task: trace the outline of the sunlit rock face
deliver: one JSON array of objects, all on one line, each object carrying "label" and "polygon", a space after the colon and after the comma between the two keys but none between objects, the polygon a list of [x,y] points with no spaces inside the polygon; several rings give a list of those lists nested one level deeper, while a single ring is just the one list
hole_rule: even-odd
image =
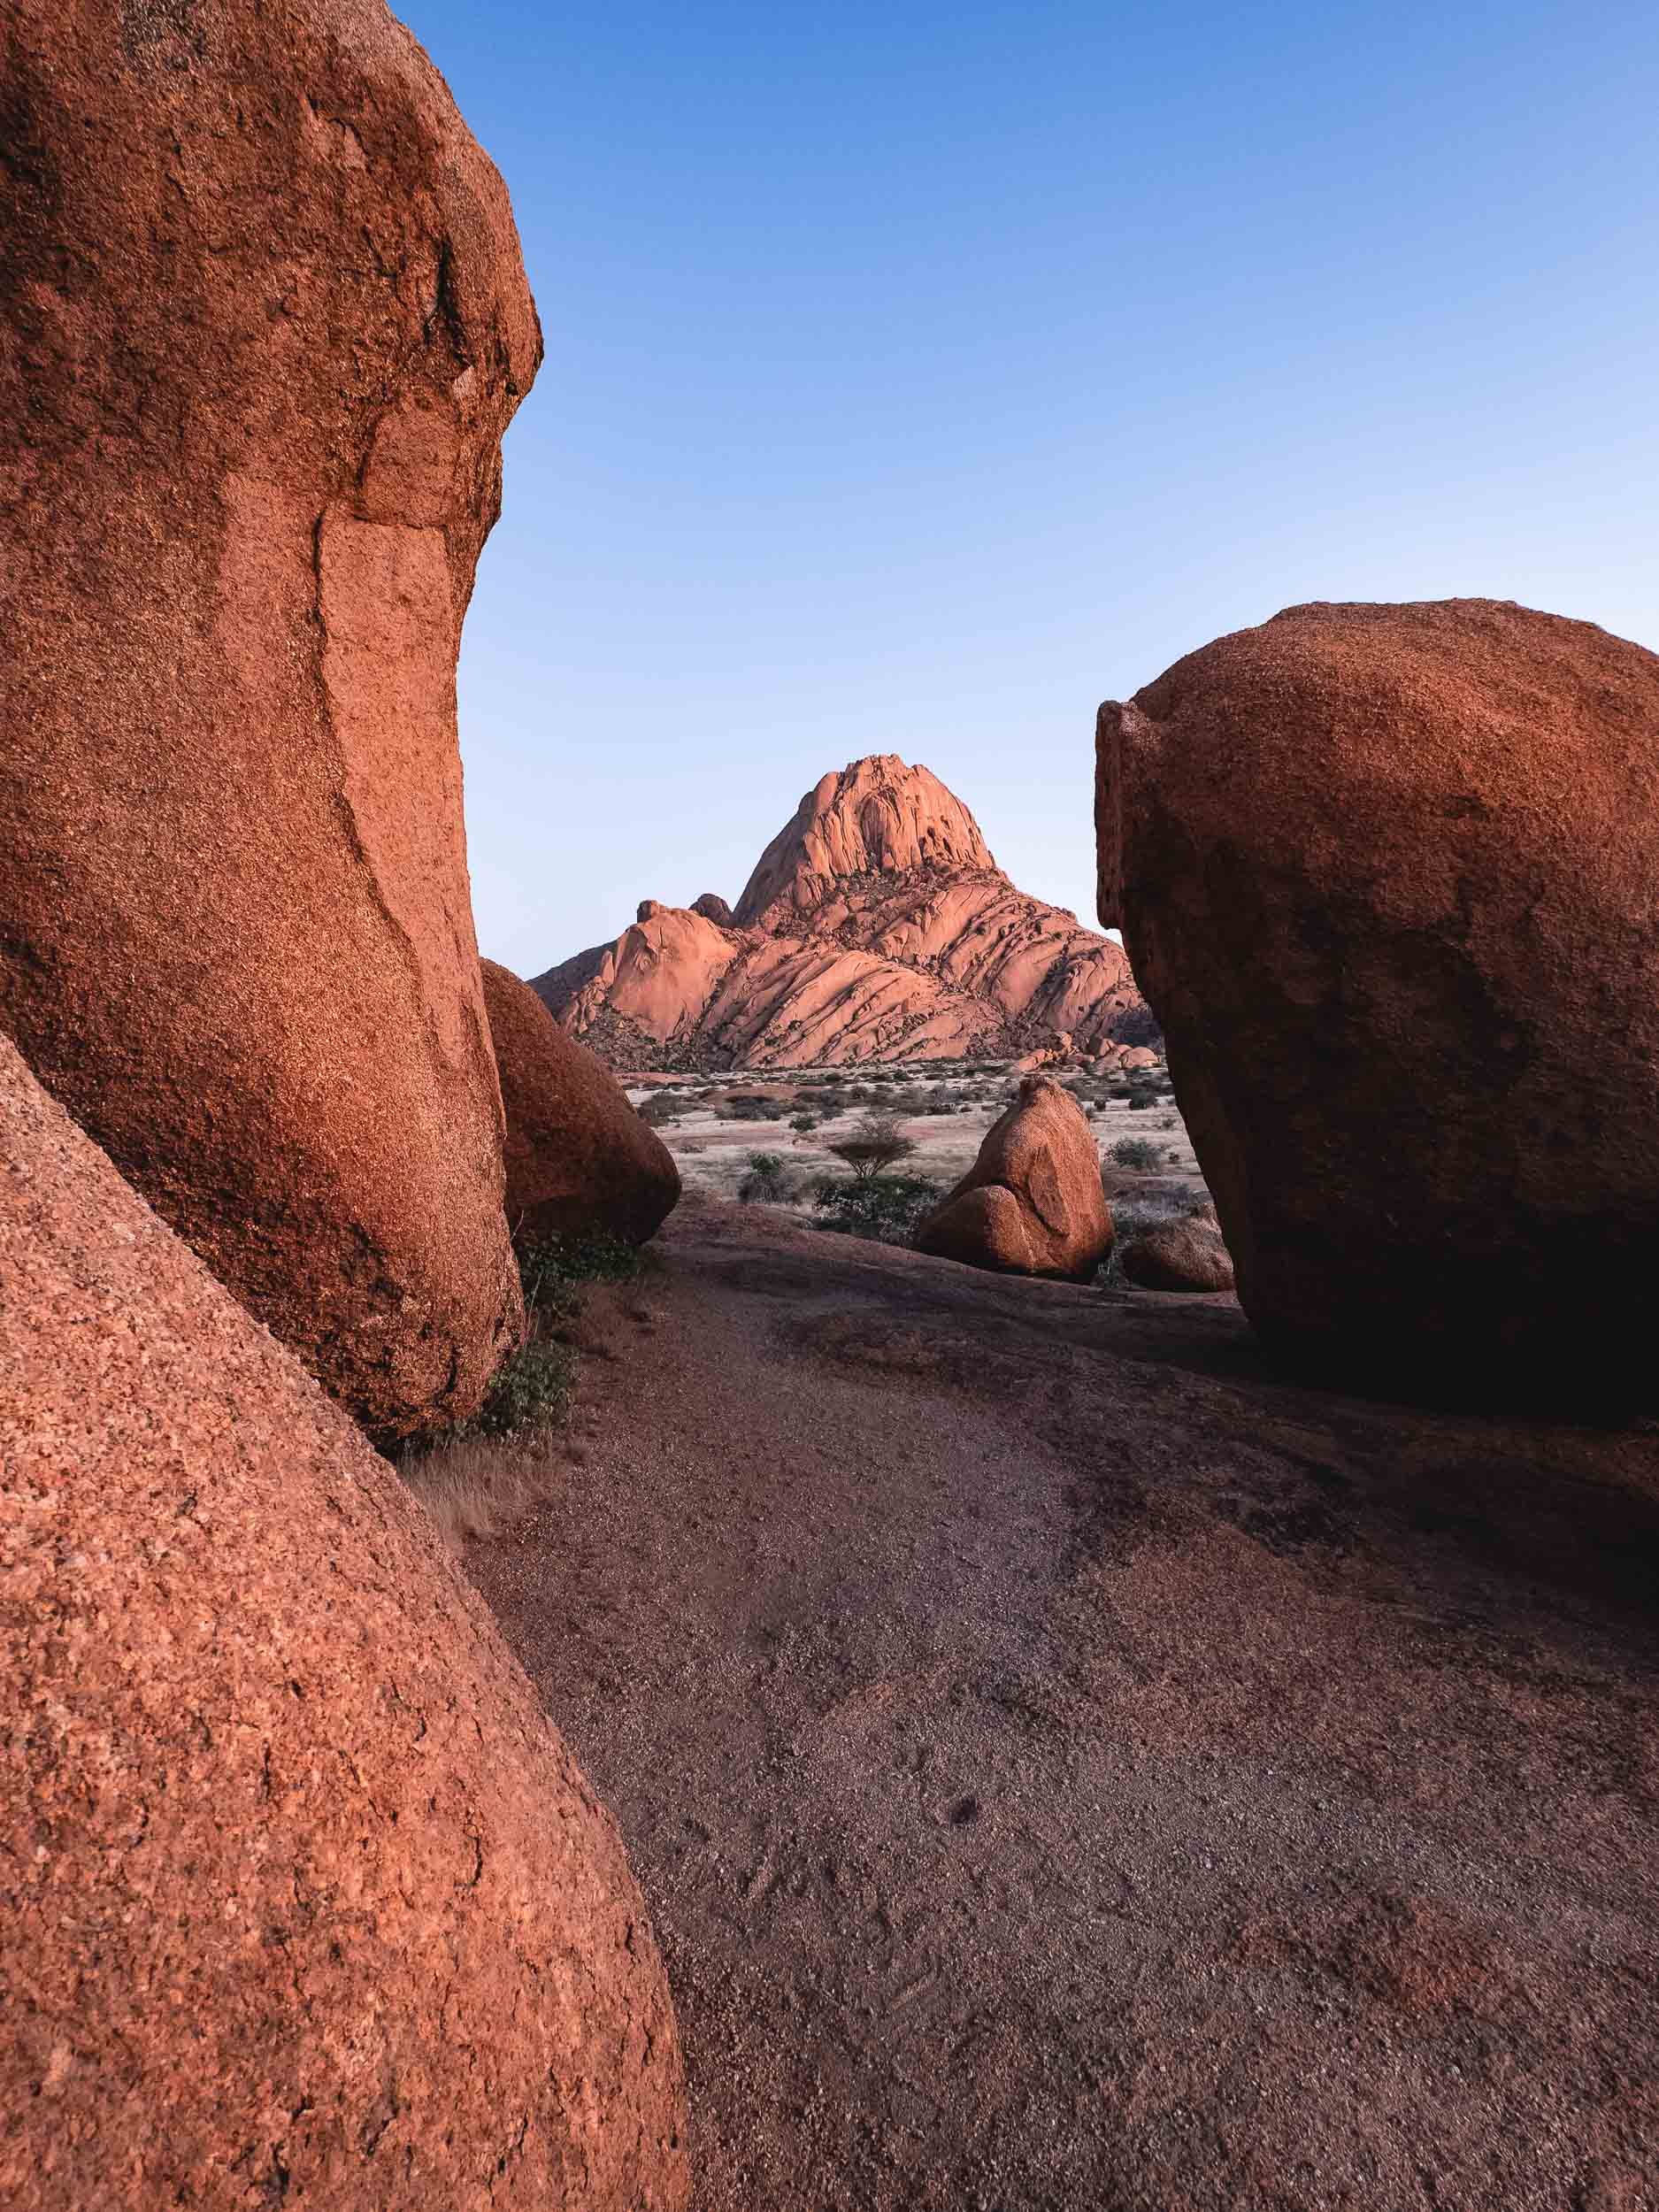
[{"label": "sunlit rock face", "polygon": [[471,910],[454,690],[457,643],[479,553],[500,506],[502,434],[536,371],[541,344],[506,191],[419,45],[378,0],[14,1],[2,59],[11,188],[0,197],[0,396],[12,465],[0,487],[0,582],[10,696],[0,765],[0,1020],[44,1083],[218,1275],[378,1437],[440,1429],[472,1412],[522,1318],[503,1211],[502,1125]]},{"label": "sunlit rock face", "polygon": [[594,948],[537,979],[534,986],[565,1024],[619,1066],[807,1065],[903,1058],[1012,1057],[1059,1042],[1083,1056],[1156,1034],[1120,947],[1063,910],[1023,895],[998,868],[970,811],[928,771],[887,754],[861,760],[820,780],[763,855],[734,910],[712,893],[684,910],[644,901],[638,920],[611,945]]},{"label": "sunlit rock face", "polygon": [[620,1838],[430,1517],[349,1419],[134,1193],[0,1038],[0,1649],[9,1706],[0,1758],[0,1894],[4,1900],[0,2201],[19,2212],[313,2206],[334,2211],[681,2212],[688,2193],[683,2079],[667,1980]]},{"label": "sunlit rock face", "polygon": [[1037,1072],[1024,1079],[1015,1101],[987,1133],[971,1171],[918,1226],[914,1243],[920,1251],[991,1271],[1088,1280],[1110,1254],[1115,1228],[1103,1194],[1099,1153],[1086,1116],[1072,1094],[1052,1079]]}]

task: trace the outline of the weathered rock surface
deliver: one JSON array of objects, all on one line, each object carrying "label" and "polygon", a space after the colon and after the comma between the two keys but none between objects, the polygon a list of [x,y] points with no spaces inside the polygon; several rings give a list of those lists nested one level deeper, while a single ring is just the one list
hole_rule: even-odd
[{"label": "weathered rock surface", "polygon": [[615,1064],[630,1067],[833,1064],[895,1058],[1009,1057],[1053,1048],[1064,1035],[1086,1056],[1110,1041],[1156,1035],[1120,948],[1064,911],[1024,895],[998,869],[971,814],[927,770],[878,755],[823,779],[763,855],[734,912],[710,893],[683,910],[645,901],[636,923],[611,945],[593,948],[535,979],[534,987],[563,1023]]},{"label": "weathered rock surface", "polygon": [[1111,1216],[1103,1194],[1099,1155],[1086,1117],[1071,1094],[1051,1079],[1036,1074],[1022,1082],[1018,1098],[987,1133],[972,1169],[918,1228],[913,1241],[919,1251],[993,1271],[1087,1280],[1110,1252],[1113,1233]]},{"label": "weathered rock surface", "polygon": [[1167,1033],[1170,1070],[1234,1261],[1241,1302],[1263,1336],[1283,1355],[1402,1391],[1586,1400],[1657,1395],[1647,1286],[1659,1217],[1659,941],[1651,824],[1659,774],[1659,657],[1589,625],[1489,601],[1304,607],[1209,645],[1099,720],[1101,918],[1122,925],[1148,999]]},{"label": "weathered rock surface", "polygon": [[944,874],[995,872],[995,862],[969,810],[926,768],[908,766],[896,756],[872,756],[823,777],[762,855],[736,907],[736,918],[742,923],[760,922],[778,903],[805,916],[838,894],[847,879],[914,873],[924,869]]},{"label": "weathered rock surface", "polygon": [[475,2212],[499,2206],[667,2212],[687,2200],[680,2068],[667,1985],[619,1838],[422,1512],[346,1418],[127,1187],[0,1040],[0,1638],[9,1694],[0,1744],[0,2199],[19,2212],[150,2212],[162,2205]]},{"label": "weathered rock surface", "polygon": [[0,571],[11,695],[0,778],[0,1013],[40,1076],[225,1281],[377,1432],[439,1425],[473,1409],[521,1317],[501,1208],[500,1118],[471,918],[453,697],[457,645],[479,550],[500,506],[500,435],[538,365],[540,338],[505,191],[419,47],[378,0],[216,0],[117,8],[17,0],[3,64],[12,182],[0,219],[6,274],[0,392],[14,463],[0,495]]},{"label": "weathered rock surface", "polygon": [[602,1231],[638,1245],[651,1236],[680,1198],[680,1175],[666,1147],[634,1110],[606,1065],[557,1024],[529,986],[494,962],[481,963],[485,997],[505,1113],[506,1213],[513,1235],[531,1241],[568,1233]]},{"label": "weathered rock surface", "polygon": [[1139,1287],[1163,1292],[1215,1293],[1234,1289],[1234,1270],[1224,1240],[1209,1208],[1200,1214],[1154,1225],[1122,1246],[1121,1262],[1124,1277]]}]

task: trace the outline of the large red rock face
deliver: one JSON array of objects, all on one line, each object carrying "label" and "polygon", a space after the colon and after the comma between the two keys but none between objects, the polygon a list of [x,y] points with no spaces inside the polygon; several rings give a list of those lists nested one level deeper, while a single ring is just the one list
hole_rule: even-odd
[{"label": "large red rock face", "polygon": [[1050,1078],[1033,1074],[1022,1083],[1016,1100],[987,1133],[972,1168],[918,1229],[914,1245],[922,1252],[993,1271],[1088,1280],[1110,1251],[1114,1226],[1103,1193],[1099,1154],[1086,1117],[1073,1095]]},{"label": "large red rock face", "polygon": [[1112,1040],[1156,1033],[1120,946],[1079,926],[1073,915],[1025,895],[997,868],[971,814],[927,770],[878,755],[822,780],[763,856],[734,913],[708,893],[686,910],[646,902],[635,924],[611,945],[593,948],[534,979],[534,987],[564,1024],[619,1066],[790,1066],[905,1058],[1010,1057],[1068,1039],[1067,1048],[1093,1055]]},{"label": "large red rock face", "polygon": [[505,1110],[506,1210],[515,1237],[529,1242],[575,1233],[602,1232],[639,1245],[654,1234],[680,1196],[680,1177],[671,1153],[628,1102],[608,1067],[558,1025],[529,986],[495,963],[483,962],[483,985]]},{"label": "large red rock face", "polygon": [[1235,1263],[1240,1299],[1263,1335],[1287,1356],[1402,1392],[1606,1400],[1655,1391],[1647,1283],[1659,1226],[1659,910],[1655,899],[1654,793],[1659,788],[1659,658],[1591,626],[1491,602],[1302,607],[1204,648],[1098,721],[1101,918],[1122,925],[1141,984],[1167,1034],[1170,1068]]},{"label": "large red rock face", "polygon": [[504,191],[419,47],[376,0],[191,0],[184,6],[16,0],[4,62],[11,189],[3,200],[0,388],[13,465],[0,496],[0,559],[11,694],[0,787],[0,1015],[42,1078],[228,1284],[378,1432],[434,1427],[472,1409],[520,1320],[501,1204],[500,1116],[470,913],[453,694],[457,645],[480,548],[499,509],[501,433],[537,366],[540,339]]},{"label": "large red rock face", "polygon": [[161,2205],[425,2211],[672,2212],[686,2202],[685,2115],[674,2022],[658,1955],[618,1837],[422,1511],[346,1418],[127,1186],[0,1040],[0,1638],[8,1694],[0,1757],[1,2200],[17,2212],[151,2212]]}]

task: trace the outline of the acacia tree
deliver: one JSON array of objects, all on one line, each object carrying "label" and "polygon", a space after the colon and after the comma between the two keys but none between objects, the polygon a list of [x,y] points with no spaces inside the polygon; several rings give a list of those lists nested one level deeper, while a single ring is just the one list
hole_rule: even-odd
[{"label": "acacia tree", "polygon": [[905,1135],[896,1117],[871,1115],[861,1119],[849,1135],[829,1145],[828,1150],[852,1169],[856,1180],[863,1182],[910,1156],[917,1150],[915,1141]]}]

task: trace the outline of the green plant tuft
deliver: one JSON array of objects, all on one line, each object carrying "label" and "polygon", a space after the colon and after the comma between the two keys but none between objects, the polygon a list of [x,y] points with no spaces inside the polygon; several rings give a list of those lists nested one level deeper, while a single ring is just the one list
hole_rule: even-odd
[{"label": "green plant tuft", "polygon": [[738,1195],[741,1202],[786,1203],[799,1195],[803,1179],[780,1154],[760,1150],[749,1156],[749,1171],[739,1184]]},{"label": "green plant tuft", "polygon": [[480,1412],[465,1426],[465,1431],[497,1439],[552,1425],[564,1416],[574,1378],[575,1356],[565,1346],[534,1340],[509,1356],[495,1374]]},{"label": "green plant tuft", "polygon": [[814,1201],[815,1210],[825,1217],[818,1226],[875,1240],[896,1243],[908,1242],[921,1219],[939,1202],[942,1187],[932,1179],[919,1176],[872,1174],[851,1179],[826,1179],[819,1183]]},{"label": "green plant tuft", "polygon": [[643,1263],[638,1249],[607,1232],[586,1232],[518,1244],[516,1253],[526,1305],[533,1325],[541,1317],[569,1317],[580,1309],[580,1286],[587,1282],[629,1280],[638,1275]]},{"label": "green plant tuft", "polygon": [[657,1091],[638,1109],[641,1118],[653,1128],[669,1125],[693,1110],[693,1101],[668,1090]]}]

